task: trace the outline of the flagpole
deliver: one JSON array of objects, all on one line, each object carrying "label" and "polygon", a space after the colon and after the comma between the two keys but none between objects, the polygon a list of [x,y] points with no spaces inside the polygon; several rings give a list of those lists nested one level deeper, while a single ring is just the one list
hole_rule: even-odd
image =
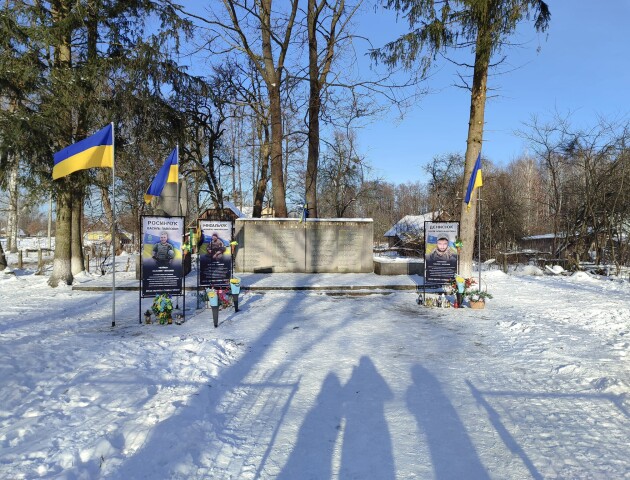
[{"label": "flagpole", "polygon": [[477,227],[478,231],[478,258],[479,280],[479,291],[481,291],[481,196],[480,194],[482,186],[477,188],[478,196],[477,200],[478,202],[478,223]]},{"label": "flagpole", "polygon": [[112,284],[112,327],[115,327],[115,319],[116,315],[115,302],[115,283],[116,261],[115,227],[116,218],[115,199],[115,144],[114,123],[111,121],[112,131],[112,256],[113,260],[112,265],[113,265]]},{"label": "flagpole", "polygon": [[[179,181],[179,146],[177,142],[175,151],[177,166],[176,192],[177,212],[177,216],[181,216],[180,190]],[[183,291],[182,291],[184,299],[184,312],[185,310],[185,282],[184,261],[183,248],[182,251],[182,264],[183,286]],[[177,296],[176,304],[176,308],[179,309],[179,296]],[[183,242],[183,236],[182,238],[182,244]]]},{"label": "flagpole", "polygon": [[179,179],[179,147],[177,143],[176,146],[176,150],[177,172],[176,192],[177,210],[177,216],[181,216],[180,192]]}]

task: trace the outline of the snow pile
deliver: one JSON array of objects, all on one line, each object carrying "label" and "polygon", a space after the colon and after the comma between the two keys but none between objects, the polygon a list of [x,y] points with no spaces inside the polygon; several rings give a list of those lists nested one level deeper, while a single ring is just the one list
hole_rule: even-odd
[{"label": "snow pile", "polygon": [[581,271],[577,271],[570,276],[570,280],[574,282],[593,282],[591,281],[597,282],[600,280],[593,277],[593,276],[586,272]]},{"label": "snow pile", "polygon": [[519,266],[516,272],[522,275],[533,276],[540,276],[544,275],[544,273],[539,267],[532,265],[528,265],[524,266]]}]

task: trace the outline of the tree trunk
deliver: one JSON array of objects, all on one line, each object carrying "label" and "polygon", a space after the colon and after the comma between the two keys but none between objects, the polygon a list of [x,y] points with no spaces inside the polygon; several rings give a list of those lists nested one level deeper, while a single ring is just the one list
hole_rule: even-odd
[{"label": "tree trunk", "polygon": [[318,47],[316,27],[317,27],[317,9],[314,0],[309,0],[308,13],[308,36],[309,64],[309,96],[308,119],[308,146],[307,165],[305,181],[305,194],[309,218],[318,218],[317,193],[317,174],[318,174],[320,131],[319,118],[321,106],[321,86],[319,82],[318,61]]},{"label": "tree trunk", "polygon": [[1,242],[0,243],[0,271],[3,271],[8,265],[7,261]]},{"label": "tree trunk", "polygon": [[280,218],[287,218],[286,195],[286,191],[284,179],[282,147],[283,135],[281,99],[280,95],[279,80],[277,80],[278,84],[274,86],[269,86],[270,115],[271,119],[271,174],[274,216]]},{"label": "tree trunk", "polygon": [[[71,285],[73,281],[71,263],[72,253],[71,248],[72,202],[72,188],[73,182],[67,177],[55,181],[57,188],[57,208],[55,242],[55,252],[51,276],[48,282],[50,286],[55,287],[61,282]],[[68,29],[59,28],[54,48],[55,70],[59,70],[71,68],[71,35]],[[67,17],[69,10],[67,2],[51,2],[51,13],[55,26],[60,26]],[[72,123],[69,117],[66,124],[69,130],[73,131],[70,127]]]},{"label": "tree trunk", "polygon": [[9,163],[9,170],[7,188],[9,196],[9,200],[7,222],[7,250],[12,253],[17,253],[18,223],[18,195],[19,191],[18,184],[19,160],[17,156],[11,155],[13,161]]},{"label": "tree trunk", "polygon": [[105,216],[106,223],[111,226],[114,220],[113,215],[112,205],[110,199],[108,187],[105,185],[111,184],[109,171],[108,173],[106,169],[97,169],[97,176],[99,183],[99,188],[101,200]]},{"label": "tree trunk", "polygon": [[[481,26],[477,35],[469,122],[465,160],[464,182],[462,193],[466,192],[477,157],[481,151],[483,136],[485,107],[487,88],[487,79],[490,55],[491,36],[487,26]],[[460,255],[459,274],[465,277],[472,277],[472,262],[474,247],[477,211],[477,192],[473,193],[470,210],[462,200],[461,209],[460,238],[463,243]]]},{"label": "tree trunk", "polygon": [[82,227],[83,205],[83,192],[80,190],[74,190],[72,193],[71,229],[71,271],[74,276],[84,270],[84,260],[82,240]]},{"label": "tree trunk", "polygon": [[269,156],[270,147],[269,149],[268,128],[263,125],[259,137],[260,141],[264,137],[264,141],[261,142],[261,147],[259,151],[260,159],[260,173],[254,194],[253,211],[253,218],[261,218],[265,194],[266,192],[268,180]]},{"label": "tree trunk", "polygon": [[[305,193],[309,217],[318,218],[317,179],[319,167],[320,130],[321,94],[323,88],[327,83],[327,76],[330,70],[334,55],[338,32],[337,33],[338,24],[345,10],[345,0],[338,0],[331,2],[323,1],[318,4],[316,0],[308,0],[307,15],[309,68],[308,154],[305,182]],[[318,31],[324,37],[326,54],[321,60],[318,43]],[[330,21],[328,28],[324,30],[320,18],[320,14]],[[330,15],[324,12],[324,9],[329,9]],[[352,17],[353,13],[348,16]]]},{"label": "tree trunk", "polygon": [[[72,213],[72,197],[68,185],[64,185],[65,189],[61,190],[57,198],[56,233],[55,250],[52,273],[48,283],[51,287],[57,287],[60,281],[70,286],[73,281],[73,276],[71,268],[71,235]],[[56,180],[59,182],[68,183],[67,179]]]}]

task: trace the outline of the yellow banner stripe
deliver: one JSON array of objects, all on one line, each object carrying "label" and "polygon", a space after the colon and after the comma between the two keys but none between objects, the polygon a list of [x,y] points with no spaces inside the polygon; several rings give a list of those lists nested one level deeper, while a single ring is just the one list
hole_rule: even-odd
[{"label": "yellow banner stripe", "polygon": [[113,154],[113,145],[104,145],[92,147],[66,159],[54,166],[53,171],[53,179],[57,179],[65,176],[77,171],[92,168],[112,168]]},{"label": "yellow banner stripe", "polygon": [[167,179],[167,183],[177,183],[178,181],[178,165],[171,165],[169,171],[168,177]]}]

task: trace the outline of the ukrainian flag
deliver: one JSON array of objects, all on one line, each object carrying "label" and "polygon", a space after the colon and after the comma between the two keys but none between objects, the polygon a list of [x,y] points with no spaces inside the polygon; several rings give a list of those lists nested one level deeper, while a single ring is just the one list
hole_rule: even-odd
[{"label": "ukrainian flag", "polygon": [[158,172],[155,178],[149,187],[144,197],[146,204],[150,203],[153,198],[160,196],[166,183],[178,183],[178,148],[176,147],[169,156]]},{"label": "ukrainian flag", "polygon": [[76,171],[92,168],[113,168],[114,152],[113,123],[89,137],[65,148],[54,155],[53,180],[66,176]]},{"label": "ukrainian flag", "polygon": [[481,167],[481,158],[479,154],[472,172],[464,201],[467,205],[467,209],[470,209],[472,199],[472,195],[475,189],[483,186],[482,172]]}]

